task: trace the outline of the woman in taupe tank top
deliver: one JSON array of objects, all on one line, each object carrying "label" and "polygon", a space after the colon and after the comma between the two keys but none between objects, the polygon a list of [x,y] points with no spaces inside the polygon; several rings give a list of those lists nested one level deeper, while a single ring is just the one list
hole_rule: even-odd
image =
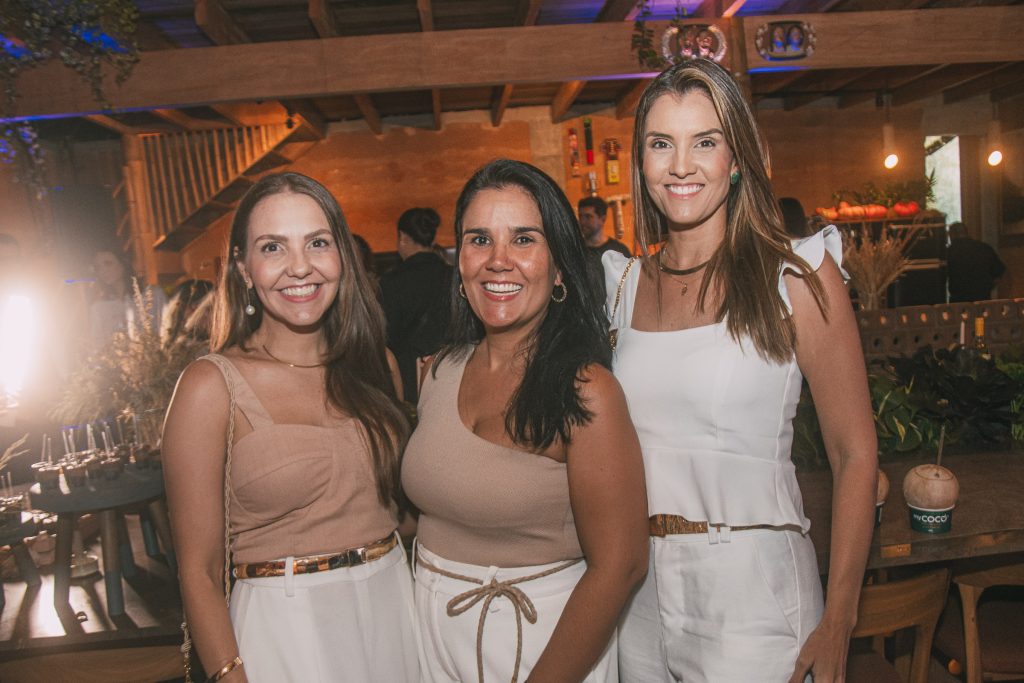
[{"label": "woman in taupe tank top", "polygon": [[545,173],[521,161],[496,160],[476,173],[464,189],[456,207],[457,268],[453,284],[452,344],[441,351],[424,381],[419,404],[419,423],[406,451],[401,478],[409,499],[420,509],[415,577],[422,679],[431,683],[529,681],[608,683],[618,680],[614,630],[621,608],[645,572],[647,557],[646,497],[639,446],[620,387],[608,369],[610,353],[599,285],[592,280],[578,225],[565,195]]},{"label": "woman in taupe tank top", "polygon": [[[166,420],[163,443],[167,487],[185,611],[197,655],[210,680],[296,682],[351,680],[387,683],[414,683],[419,680],[410,573],[395,532],[399,458],[409,428],[396,400],[397,367],[385,349],[384,321],[339,205],[321,184],[297,173],[263,177],[242,199],[233,221],[215,316],[211,354],[190,365],[181,376]],[[229,564],[234,579],[229,607],[224,600]]]}]

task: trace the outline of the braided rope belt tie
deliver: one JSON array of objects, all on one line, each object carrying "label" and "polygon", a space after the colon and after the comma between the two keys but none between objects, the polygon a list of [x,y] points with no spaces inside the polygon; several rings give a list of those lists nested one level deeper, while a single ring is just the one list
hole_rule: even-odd
[{"label": "braided rope belt tie", "polygon": [[522,655],[522,620],[524,616],[530,624],[536,623],[537,615],[536,609],[530,598],[516,585],[554,574],[581,562],[583,558],[569,560],[547,570],[533,574],[504,581],[499,581],[493,578],[486,584],[480,579],[449,572],[431,564],[417,556],[417,563],[425,569],[445,577],[470,583],[477,584],[477,587],[456,595],[447,604],[446,610],[449,617],[460,616],[482,601],[481,610],[477,628],[476,646],[478,683],[484,683],[482,641],[485,622],[491,604],[496,598],[505,597],[512,603],[515,611],[517,631],[516,659],[510,683],[517,683]]}]

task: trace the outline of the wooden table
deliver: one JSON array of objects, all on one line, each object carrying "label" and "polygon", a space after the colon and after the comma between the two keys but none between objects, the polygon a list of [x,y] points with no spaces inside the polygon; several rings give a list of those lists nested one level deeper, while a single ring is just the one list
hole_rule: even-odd
[{"label": "wooden table", "polygon": [[[28,586],[38,586],[41,582],[39,573],[23,541],[27,537],[36,535],[38,531],[38,526],[30,513],[22,512],[20,523],[0,527],[0,546],[9,545],[18,567],[21,576]],[[2,585],[0,585],[0,611],[5,605],[5,598]]]},{"label": "wooden table", "polygon": [[[953,471],[960,483],[960,496],[953,514],[951,531],[943,534],[928,534],[911,530],[908,510],[902,491],[903,478],[911,468],[928,461],[917,459],[884,464],[882,468],[889,478],[891,487],[883,512],[881,526],[875,528],[867,568],[872,569],[956,560],[1024,551],[1024,451],[983,453],[944,457],[943,465]],[[820,572],[824,575],[828,570],[832,488],[831,472],[826,471],[798,473],[806,514],[811,520],[811,536],[815,545]]]},{"label": "wooden table", "polygon": [[112,481],[89,482],[85,487],[69,489],[61,474],[61,491],[42,492],[38,483],[31,486],[30,493],[33,507],[58,515],[57,528],[57,543],[54,570],[54,605],[59,609],[68,605],[70,584],[70,568],[72,549],[72,537],[77,516],[89,511],[99,516],[104,578],[107,600],[107,612],[112,616],[124,614],[124,596],[121,581],[125,562],[131,562],[131,555],[127,552],[123,563],[118,520],[118,508],[134,504],[144,503],[166,548],[171,549],[170,529],[165,508],[161,501],[164,491],[162,469],[137,469],[129,464],[119,478]]}]

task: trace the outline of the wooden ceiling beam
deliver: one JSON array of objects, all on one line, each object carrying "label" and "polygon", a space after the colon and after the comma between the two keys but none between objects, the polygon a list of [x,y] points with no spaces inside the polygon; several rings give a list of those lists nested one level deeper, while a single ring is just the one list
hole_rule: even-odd
[{"label": "wooden ceiling beam", "polygon": [[797,82],[809,73],[808,71],[799,70],[778,74],[760,74],[757,81],[759,87],[753,96],[753,101],[756,102],[763,99],[775,96],[775,93],[784,90],[789,86]]},{"label": "wooden ceiling beam", "polygon": [[653,79],[640,79],[616,101],[616,118],[620,120],[633,115],[644,91]]},{"label": "wooden ceiling beam", "polygon": [[846,87],[860,92],[849,92],[840,96],[836,106],[840,109],[849,108],[867,102],[876,100],[880,93],[889,92],[942,69],[944,65],[933,65],[929,66],[911,66],[885,70],[878,69],[867,72],[864,76]]},{"label": "wooden ceiling beam", "polygon": [[1002,64],[981,65],[977,64],[957,64],[947,66],[939,70],[917,79],[894,90],[891,102],[893,106],[903,106],[936,94],[948,88],[960,86],[987,75],[1001,68]]},{"label": "wooden ceiling beam", "polygon": [[378,135],[382,134],[382,126],[380,114],[373,103],[369,95],[363,94],[357,94],[353,96],[356,104],[363,116],[372,132]]},{"label": "wooden ceiling beam", "polygon": [[434,24],[431,4],[431,0],[417,0],[416,2],[417,10],[421,27],[421,30],[425,32],[434,30]]},{"label": "wooden ceiling beam", "polygon": [[493,126],[497,127],[500,125],[509,102],[514,86],[510,84],[506,84],[496,88],[492,96],[491,113],[491,121]]},{"label": "wooden ceiling beam", "polygon": [[638,12],[638,3],[634,0],[606,0],[605,4],[599,12],[596,18],[595,22],[616,22],[634,20]]},{"label": "wooden ceiling beam", "polygon": [[339,36],[339,31],[336,19],[330,7],[330,0],[309,0],[308,9],[308,16],[318,35],[322,38],[329,38]]},{"label": "wooden ceiling beam", "polygon": [[[603,78],[635,78],[641,75],[631,48],[632,26],[627,22],[440,31],[249,44],[144,52],[125,84],[108,83],[109,104],[118,109],[178,108],[218,103],[279,99],[314,98],[373,92],[546,83]],[[866,68],[947,63],[1024,61],[1024,44],[1015,28],[1024,22],[1024,5],[1007,6],[882,12],[846,12],[813,16],[795,15],[791,19],[813,21],[820,45],[829,45],[829,50],[819,49],[801,65],[807,69]],[[103,112],[87,84],[80,83],[76,74],[59,63],[51,63],[16,81],[19,97],[14,117],[73,116]],[[753,69],[769,64],[755,51],[754,30],[747,30],[745,45],[748,65]],[[886,49],[864,50],[863,35]],[[651,28],[659,32],[669,22],[650,22]],[[598,45],[600,49],[580,50],[579,45]],[[786,16],[772,15],[773,20],[787,20]]]},{"label": "wooden ceiling beam", "polygon": [[[1021,77],[1015,82],[1001,86],[991,91],[990,98],[992,102],[1000,102],[1018,97],[1024,92],[1024,77]],[[1017,109],[1024,111],[1024,106],[1018,106]]]},{"label": "wooden ceiling beam", "polygon": [[114,132],[123,135],[136,135],[143,131],[126,125],[107,115],[96,114],[83,117],[93,123]]},{"label": "wooden ceiling beam", "polygon": [[1005,85],[1011,84],[1019,79],[1021,71],[1020,64],[1007,64],[1000,69],[989,74],[984,78],[975,80],[962,85],[946,89],[943,93],[943,104],[950,104],[965,100],[997,89]]},{"label": "wooden ceiling beam", "polygon": [[519,26],[531,26],[536,24],[542,4],[542,0],[519,0],[515,14],[514,25]]},{"label": "wooden ceiling beam", "polygon": [[192,132],[196,131],[205,130],[223,129],[230,126],[225,124],[193,117],[175,109],[152,109],[151,113],[165,121],[179,127],[184,130]]},{"label": "wooden ceiling beam", "polygon": [[692,17],[697,18],[713,19],[722,16],[723,10],[723,4],[722,0],[703,0],[697,9],[693,12]]},{"label": "wooden ceiling beam", "polygon": [[722,12],[721,16],[724,18],[730,18],[740,11],[745,4],[747,0],[733,0]]},{"label": "wooden ceiling beam", "polygon": [[586,85],[586,81],[580,80],[573,80],[561,84],[553,99],[551,106],[551,119],[553,123],[558,123],[563,119],[571,106]]},{"label": "wooden ceiling beam", "polygon": [[442,119],[441,94],[440,90],[435,88],[431,91],[433,126],[434,131],[440,131],[442,127]]},{"label": "wooden ceiling beam", "polygon": [[806,78],[796,83],[792,94],[783,98],[783,110],[792,111],[812,103],[825,97],[829,97],[870,75],[875,70],[870,70],[866,73],[862,70],[843,70],[838,73],[822,72],[809,72]]},{"label": "wooden ceiling beam", "polygon": [[226,45],[248,43],[249,39],[245,32],[237,25],[223,5],[221,0],[195,0],[194,19],[200,30],[216,45]]}]

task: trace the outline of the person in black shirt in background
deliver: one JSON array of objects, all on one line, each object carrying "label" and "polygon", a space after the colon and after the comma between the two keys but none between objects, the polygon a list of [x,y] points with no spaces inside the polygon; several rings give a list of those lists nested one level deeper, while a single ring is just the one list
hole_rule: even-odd
[{"label": "person in black shirt in background", "polygon": [[578,211],[581,233],[585,243],[590,252],[596,254],[598,262],[603,253],[609,250],[614,250],[628,257],[633,255],[626,245],[615,239],[608,237],[604,232],[604,225],[608,209],[607,203],[599,197],[585,197],[578,202]]},{"label": "person in black shirt in background", "polygon": [[947,256],[948,282],[950,302],[967,302],[987,300],[991,298],[991,293],[997,279],[1005,272],[1005,266],[993,248],[987,243],[968,237],[965,226],[960,221],[949,224],[950,243]]},{"label": "person in black shirt in background", "polygon": [[387,344],[396,357],[402,377],[404,398],[408,402],[415,404],[418,398],[417,383],[417,358],[433,355],[441,346],[447,328],[449,292],[452,268],[433,248],[434,239],[440,222],[439,214],[432,208],[413,208],[404,212],[398,221],[397,250],[402,261],[380,278],[381,300],[387,323]]}]

